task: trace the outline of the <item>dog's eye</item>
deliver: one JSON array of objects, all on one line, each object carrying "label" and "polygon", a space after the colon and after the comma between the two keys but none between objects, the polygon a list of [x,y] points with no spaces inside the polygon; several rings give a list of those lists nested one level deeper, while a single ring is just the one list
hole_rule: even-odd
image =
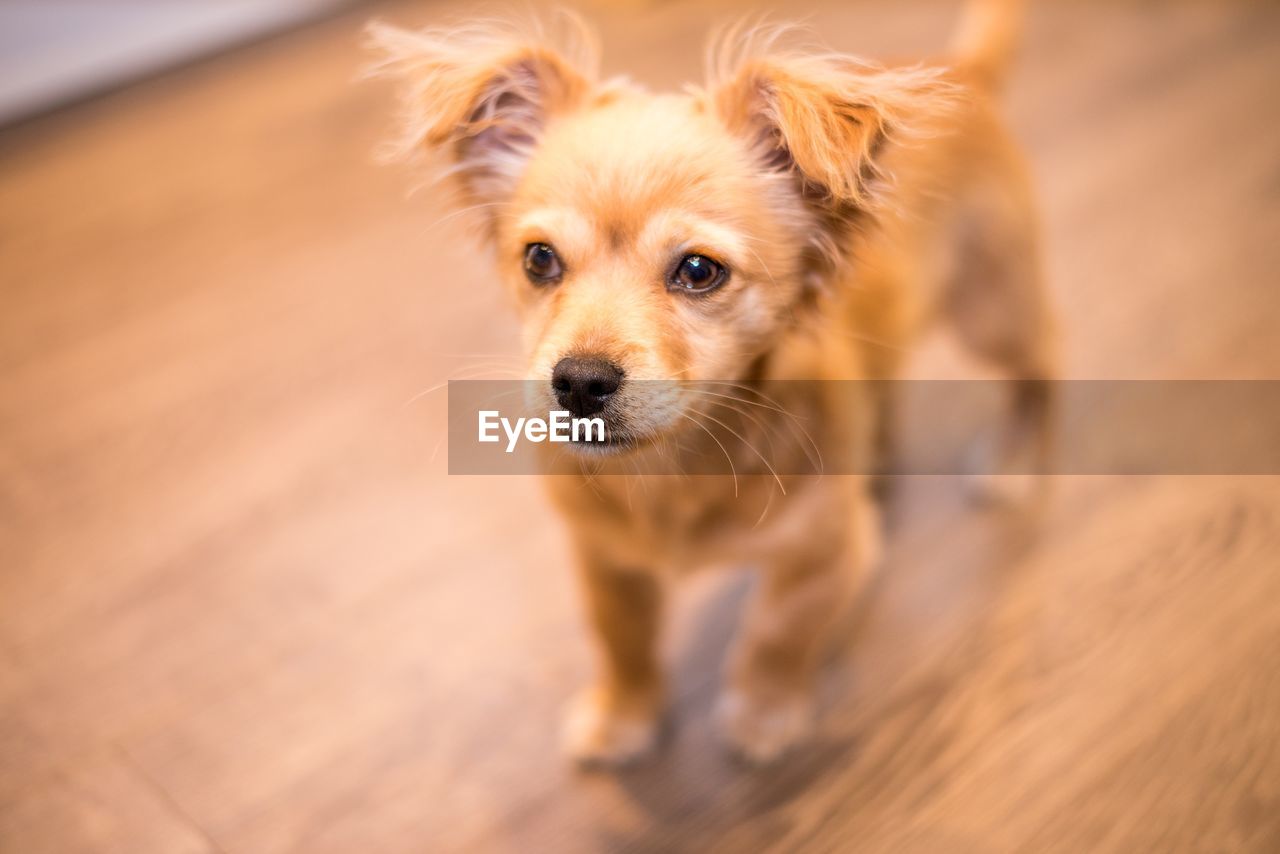
[{"label": "dog's eye", "polygon": [[683,257],[672,273],[670,281],[671,289],[694,294],[706,293],[720,286],[727,277],[727,270],[717,262],[703,255],[692,254]]},{"label": "dog's eye", "polygon": [[537,284],[548,284],[559,280],[564,272],[559,259],[552,247],[545,243],[531,243],[525,248],[524,267],[526,274],[531,281]]}]

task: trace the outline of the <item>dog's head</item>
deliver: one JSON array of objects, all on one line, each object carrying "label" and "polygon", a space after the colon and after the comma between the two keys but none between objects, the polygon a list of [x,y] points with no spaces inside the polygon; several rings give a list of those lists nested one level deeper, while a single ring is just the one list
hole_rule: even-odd
[{"label": "dog's head", "polygon": [[679,95],[654,95],[621,81],[597,81],[592,39],[580,34],[566,50],[550,40],[487,25],[418,33],[374,25],[372,39],[385,58],[380,68],[406,81],[406,149],[443,151],[462,192],[460,204],[477,209],[523,320],[529,377],[540,381],[547,399],[578,415],[602,414],[612,434],[633,443],[677,428],[687,402],[679,390],[687,381],[740,381],[811,308],[842,262],[855,224],[884,199],[883,153],[912,126],[913,117],[945,107],[947,85],[926,69],[884,70],[839,55],[777,51],[773,34],[757,30],[731,35],[713,50],[709,82]]}]

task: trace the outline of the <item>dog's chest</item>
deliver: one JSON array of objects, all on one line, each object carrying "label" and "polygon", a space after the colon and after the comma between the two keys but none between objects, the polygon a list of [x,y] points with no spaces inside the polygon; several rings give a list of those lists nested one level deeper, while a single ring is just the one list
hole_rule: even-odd
[{"label": "dog's chest", "polygon": [[824,503],[818,493],[826,491],[818,479],[747,475],[736,478],[660,476],[618,478],[594,499],[608,504],[608,510],[595,518],[596,531],[602,532],[619,562],[677,573],[712,565],[749,564],[767,560],[771,552],[788,547],[805,526],[797,523],[808,509]]}]

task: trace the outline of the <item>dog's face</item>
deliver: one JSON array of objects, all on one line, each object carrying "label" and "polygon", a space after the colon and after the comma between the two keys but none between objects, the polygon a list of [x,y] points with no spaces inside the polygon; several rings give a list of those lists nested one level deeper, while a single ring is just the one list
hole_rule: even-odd
[{"label": "dog's face", "polygon": [[708,381],[740,381],[794,322],[843,256],[838,246],[852,222],[869,208],[878,168],[876,158],[910,104],[936,98],[943,85],[924,72],[882,72],[830,57],[770,56],[742,45],[707,88],[680,95],[652,95],[620,82],[596,84],[584,51],[573,61],[567,54],[491,30],[409,33],[378,27],[374,36],[389,58],[387,67],[409,79],[410,144],[447,150],[464,192],[464,204],[481,209],[502,276],[523,318],[528,377],[538,382],[549,408],[605,417],[611,436],[630,446],[680,428],[690,402],[682,390]]},{"label": "dog's face", "polygon": [[739,139],[692,97],[657,97],[623,90],[550,124],[530,157],[517,189],[492,230],[501,272],[521,308],[529,360],[527,377],[544,380],[548,395],[576,414],[593,414],[598,404],[614,435],[636,440],[671,429],[679,422],[689,381],[737,380],[776,337],[801,291],[800,261],[806,245],[803,209],[778,174],[762,171]]}]

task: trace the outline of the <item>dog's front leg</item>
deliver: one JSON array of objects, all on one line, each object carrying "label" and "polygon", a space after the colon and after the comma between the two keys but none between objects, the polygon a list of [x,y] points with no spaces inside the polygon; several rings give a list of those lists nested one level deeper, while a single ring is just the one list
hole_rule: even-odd
[{"label": "dog's front leg", "polygon": [[623,569],[588,551],[582,562],[580,576],[591,623],[600,652],[600,670],[596,683],[576,697],[567,715],[564,732],[565,748],[574,759],[586,764],[624,764],[650,751],[657,741],[664,698],[663,678],[656,650],[662,607],[661,582],[648,571]]},{"label": "dog's front leg", "polygon": [[853,523],[845,531],[817,537],[761,567],[761,578],[729,663],[727,683],[717,709],[719,728],[733,750],[747,760],[760,763],[772,761],[808,736],[813,724],[817,674],[832,627],[859,588],[875,552],[874,511],[868,499],[858,499]]}]

